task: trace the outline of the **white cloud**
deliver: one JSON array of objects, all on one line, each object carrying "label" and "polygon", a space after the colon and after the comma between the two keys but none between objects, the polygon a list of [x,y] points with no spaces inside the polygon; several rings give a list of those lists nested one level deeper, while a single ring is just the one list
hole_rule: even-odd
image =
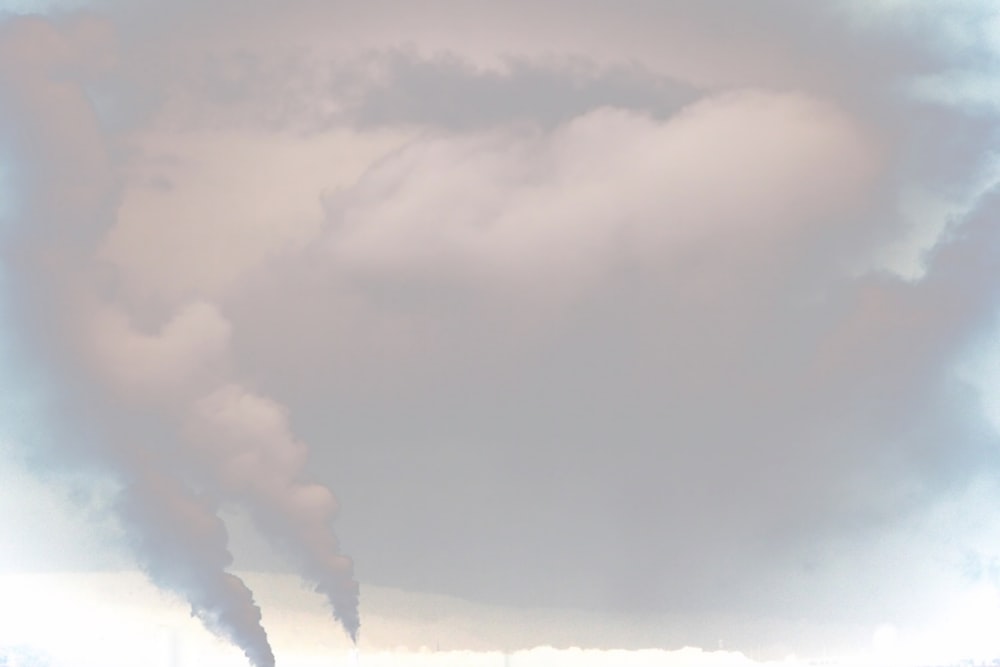
[{"label": "white cloud", "polygon": [[717,251],[740,246],[747,250],[818,232],[803,225],[825,224],[859,206],[879,171],[879,153],[862,129],[833,107],[805,97],[745,92],[704,100],[662,123],[627,111],[604,109],[576,118],[547,135],[503,130],[477,136],[444,137],[415,143],[371,168],[357,187],[341,193],[331,202],[329,246],[336,266],[369,274],[440,275],[451,270],[472,281],[513,282],[521,291],[582,290],[616,265],[632,263],[655,271],[698,247],[708,246]]}]

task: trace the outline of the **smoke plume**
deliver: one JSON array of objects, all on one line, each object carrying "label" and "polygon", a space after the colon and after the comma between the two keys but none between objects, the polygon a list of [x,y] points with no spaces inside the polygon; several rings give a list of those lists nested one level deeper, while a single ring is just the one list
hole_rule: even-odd
[{"label": "smoke plume", "polygon": [[92,12],[0,23],[0,160],[9,196],[2,199],[6,328],[52,404],[44,428],[63,434],[44,462],[104,468],[122,489],[118,509],[139,560],[156,580],[183,593],[207,625],[238,642],[254,661],[268,662],[254,600],[230,578],[230,558],[270,559],[218,521],[234,509],[290,558],[356,639],[358,585],[330,525],[338,511],[330,486],[350,508],[336,526],[372,583],[502,604],[684,614],[730,613],[870,624],[904,623],[947,602],[944,592],[1000,563],[991,508],[1000,504],[998,235],[1000,115],[1000,26],[994,9],[980,0],[693,1],[513,0],[503,3],[306,0],[90,1]]},{"label": "smoke plume", "polygon": [[226,571],[232,560],[228,550],[226,529],[212,507],[201,498],[194,497],[176,481],[153,470],[145,470],[120,494],[120,512],[138,558],[154,583],[164,588],[182,593],[190,603],[192,612],[209,630],[241,647],[251,664],[257,667],[273,667],[275,660],[261,622],[261,614],[248,587],[240,578]]},{"label": "smoke plume", "polygon": [[207,629],[237,645],[255,667],[272,667],[275,661],[252,592],[240,578],[228,571],[233,561],[220,509],[228,505],[246,507],[263,533],[296,560],[302,572],[326,598],[353,641],[358,634],[358,588],[351,560],[341,554],[330,525],[338,506],[330,490],[303,475],[309,449],[293,436],[285,407],[243,386],[229,356],[231,325],[215,304],[204,300],[139,309],[121,299],[121,278],[100,259],[100,248],[114,224],[121,191],[120,157],[123,146],[110,121],[98,113],[95,90],[115,72],[115,36],[108,25],[87,15],[52,21],[36,18],[7,19],[0,24],[0,86],[5,108],[2,122],[3,158],[17,167],[7,206],[2,252],[8,315],[16,324],[17,349],[44,373],[50,396],[48,416],[79,436],[35,444],[39,461],[51,467],[73,465],[112,478],[118,490],[113,506],[137,561],[157,585],[182,595]]}]

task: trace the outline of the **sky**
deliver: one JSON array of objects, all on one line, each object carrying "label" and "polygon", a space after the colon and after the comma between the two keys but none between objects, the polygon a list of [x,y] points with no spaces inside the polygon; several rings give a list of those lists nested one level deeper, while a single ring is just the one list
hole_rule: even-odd
[{"label": "sky", "polygon": [[[972,591],[992,596],[1000,585],[1000,347],[998,106],[1000,17],[992,3],[972,0],[690,1],[404,1],[0,1],[0,499],[0,569],[9,572],[142,570],[155,585],[178,594],[209,632],[231,640],[256,667],[273,665],[265,608],[240,572],[295,573],[325,599],[347,636],[357,636],[366,585],[521,611],[551,609],[621,618],[738,618],[747,627],[854,627],[866,643],[883,628],[924,628]],[[565,644],[604,649],[648,649],[650,640],[582,630]]]}]

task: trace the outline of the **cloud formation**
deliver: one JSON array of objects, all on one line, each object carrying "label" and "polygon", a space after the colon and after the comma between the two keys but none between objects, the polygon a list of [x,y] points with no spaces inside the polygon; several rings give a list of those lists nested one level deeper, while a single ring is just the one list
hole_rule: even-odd
[{"label": "cloud formation", "polygon": [[[327,599],[352,636],[357,631],[356,584],[329,526],[342,500],[341,532],[370,581],[506,603],[642,611],[766,613],[826,619],[855,615],[877,622],[925,603],[924,588],[882,580],[900,554],[925,551],[912,576],[960,577],[950,560],[971,549],[987,560],[997,547],[933,519],[950,503],[996,494],[997,436],[977,359],[996,329],[996,115],[969,81],[995,81],[999,63],[994,17],[978,3],[827,3],[638,2],[627,12],[607,1],[478,7],[438,1],[418,10],[386,0],[374,3],[216,3],[98,3],[88,13],[6,20],[1,27],[2,136],[13,200],[3,243],[10,334],[48,379],[55,431],[81,429],[93,451],[78,457],[111,463],[135,499],[163,487],[203,515],[213,582],[228,582],[229,546],[217,512],[239,503]],[[123,512],[142,542],[148,517]],[[259,639],[247,639],[250,659],[266,665]],[[242,599],[240,614],[256,629],[252,600]],[[62,445],[49,458],[57,461],[77,451]]]}]

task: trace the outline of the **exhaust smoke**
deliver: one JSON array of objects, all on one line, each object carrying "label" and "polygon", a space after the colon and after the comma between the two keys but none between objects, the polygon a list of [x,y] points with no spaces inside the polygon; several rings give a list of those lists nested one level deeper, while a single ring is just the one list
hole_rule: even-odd
[{"label": "exhaust smoke", "polygon": [[[219,509],[227,502],[247,509],[259,530],[293,559],[299,571],[326,598],[348,635],[356,642],[359,627],[358,590],[351,560],[342,554],[331,526],[338,505],[331,491],[303,475],[309,449],[293,436],[285,407],[244,384],[229,355],[231,325],[215,302],[198,298],[179,303],[155,302],[151,318],[149,304],[131,298],[119,275],[102,259],[101,249],[117,223],[124,140],[98,116],[90,95],[89,82],[114,72],[114,34],[109,25],[89,16],[51,21],[37,17],[0,19],[0,86],[6,101],[0,120],[0,148],[17,176],[18,195],[5,207],[0,251],[6,312],[18,355],[44,371],[54,393],[45,416],[59,432],[85,431],[89,437],[58,439],[39,456],[48,467],[99,470],[118,481],[118,494],[113,506],[134,556],[154,584],[182,595],[207,629],[239,647],[254,667],[273,667],[275,660],[252,593],[241,579],[228,571],[233,561]],[[163,323],[152,327],[136,325],[139,321]]]}]

